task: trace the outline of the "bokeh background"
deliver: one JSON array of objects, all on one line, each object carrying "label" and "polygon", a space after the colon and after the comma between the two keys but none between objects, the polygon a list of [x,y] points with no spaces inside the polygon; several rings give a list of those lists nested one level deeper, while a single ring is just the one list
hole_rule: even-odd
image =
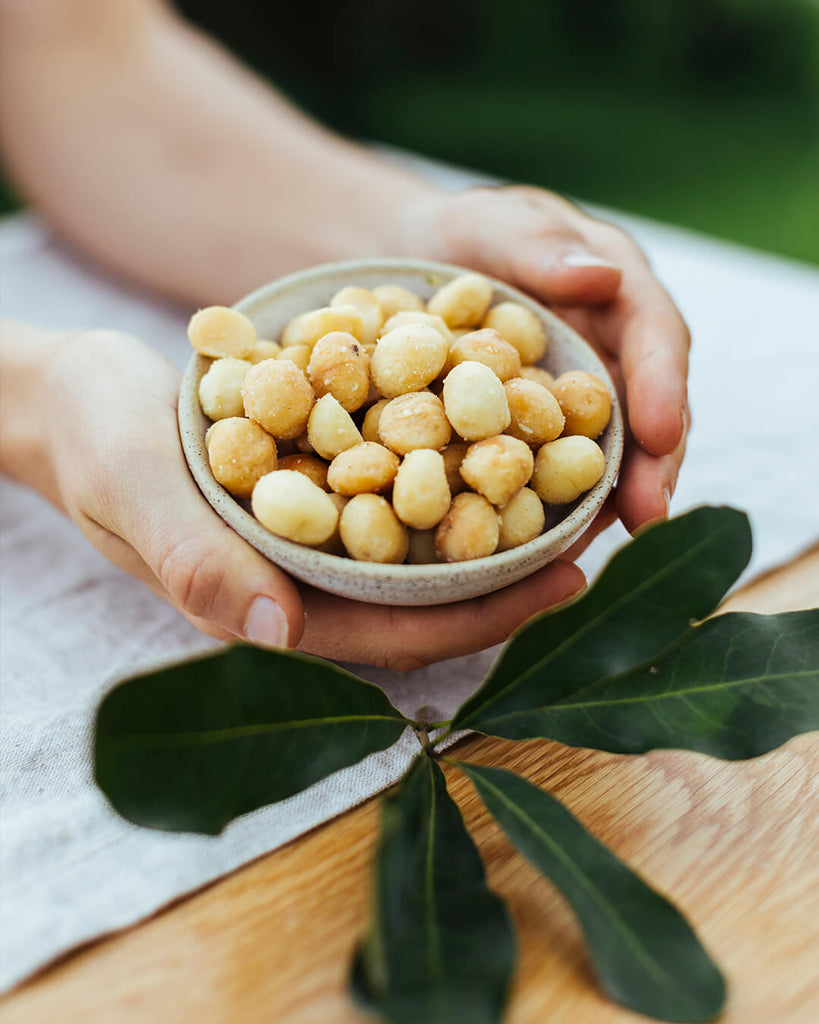
[{"label": "bokeh background", "polygon": [[355,138],[383,142],[510,179],[539,184],[583,200],[606,204],[819,264],[819,0],[465,0],[318,0],[281,4],[252,0],[185,0],[177,5],[190,20],[207,29],[324,123]]}]

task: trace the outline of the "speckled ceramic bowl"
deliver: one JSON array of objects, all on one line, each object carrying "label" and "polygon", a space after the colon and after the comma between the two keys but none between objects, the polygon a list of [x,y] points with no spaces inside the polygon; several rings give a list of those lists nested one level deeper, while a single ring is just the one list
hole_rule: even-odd
[{"label": "speckled ceramic bowl", "polygon": [[[596,486],[571,505],[548,511],[545,531],[537,538],[521,546],[491,556],[454,564],[386,565],[361,562],[318,551],[274,536],[213,479],[203,439],[209,423],[198,405],[198,384],[211,361],[194,353],[182,381],[179,404],[179,420],[182,444],[191,472],[207,501],[230,526],[265,556],[298,579],[331,593],[370,603],[401,605],[425,605],[455,602],[501,589],[540,569],[565,551],[598,513],[616,478],[623,450],[623,421],[612,383],[604,365],[586,342],[554,315],[522,293],[495,280],[492,304],[513,299],[529,307],[544,323],[552,341],[540,365],[556,376],[570,369],[583,369],[600,376],[608,385],[614,397],[611,421],[599,442],[606,457],[606,472]],[[347,284],[372,288],[385,283],[400,284],[428,299],[443,283],[464,272],[462,268],[420,260],[364,259],[320,266],[282,278],[255,291],[234,306],[255,323],[259,337],[276,338],[285,324],[297,314],[328,304],[333,294]]]}]

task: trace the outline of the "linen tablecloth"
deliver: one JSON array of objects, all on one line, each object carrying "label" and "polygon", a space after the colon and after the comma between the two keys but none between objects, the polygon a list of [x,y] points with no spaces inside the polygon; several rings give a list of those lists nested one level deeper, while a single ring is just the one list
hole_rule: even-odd
[{"label": "linen tablecloth", "polygon": [[[399,778],[417,746],[412,736],[284,802],[244,816],[217,838],[165,834],[134,827],[116,816],[93,785],[89,755],[90,728],[97,703],[116,678],[177,654],[199,651],[212,643],[140,584],[106,562],[67,521],[33,493],[3,479],[0,510],[0,674],[2,802],[0,806],[0,987],[9,987],[72,946],[139,920],[180,895],[191,891],[346,810]],[[635,234],[690,323],[694,339],[691,375],[692,428],[687,459],[671,511],[703,503],[730,503],[750,512],[756,549],[746,577],[787,561],[819,539],[819,422],[816,399],[819,376],[819,271],[679,230],[604,211]],[[61,245],[35,216],[24,214],[9,218],[0,229],[2,315],[58,328],[114,327],[131,331],[162,350],[181,367],[189,355],[184,329],[190,311],[165,305],[110,278]],[[358,671],[383,686],[398,706],[410,714],[425,704],[446,718],[484,677],[495,650],[403,675],[370,669]],[[591,576],[626,535],[618,526],[597,539],[580,562]],[[473,182],[474,176],[426,164],[422,169],[451,187]]]}]

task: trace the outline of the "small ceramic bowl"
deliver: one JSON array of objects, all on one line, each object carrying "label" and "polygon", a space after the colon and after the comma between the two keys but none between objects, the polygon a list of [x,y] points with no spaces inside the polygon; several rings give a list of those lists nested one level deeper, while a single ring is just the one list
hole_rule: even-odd
[{"label": "small ceramic bowl", "polygon": [[[571,369],[588,370],[605,381],[614,397],[611,420],[599,442],[606,458],[606,471],[595,487],[569,506],[548,510],[545,530],[539,537],[523,545],[491,556],[453,564],[392,565],[361,562],[315,550],[273,535],[215,481],[209,466],[204,438],[209,422],[200,409],[198,398],[199,381],[212,361],[194,353],[182,381],[179,403],[179,423],[183,448],[190,470],[205,498],[222,518],[258,551],[296,578],[330,593],[365,602],[395,605],[427,605],[449,603],[485,594],[513,584],[554,560],[576,540],[600,510],[616,478],[623,450],[623,418],[607,369],[590,346],[561,320],[520,291],[493,279],[493,303],[512,300],[527,306],[541,319],[551,340],[541,365],[555,376]],[[421,260],[397,259],[362,259],[320,266],[293,274],[266,285],[238,302],[235,307],[254,322],[259,337],[275,339],[291,317],[328,304],[333,294],[344,286],[357,285],[370,288],[389,283],[401,285],[428,299],[443,283],[465,272],[463,268]]]}]

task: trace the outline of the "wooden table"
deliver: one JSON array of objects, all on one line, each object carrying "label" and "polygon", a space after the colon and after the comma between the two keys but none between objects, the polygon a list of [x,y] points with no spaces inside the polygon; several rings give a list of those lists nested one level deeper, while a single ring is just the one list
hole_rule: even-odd
[{"label": "wooden table", "polygon": [[[732,764],[685,752],[660,751],[644,756],[616,756],[539,741],[517,743],[477,737],[461,742],[459,756],[516,770],[557,794],[592,831],[682,907],[729,978],[731,990],[725,1021],[734,1024],[818,1024],[819,1004],[819,742],[804,735],[760,759]],[[346,993],[345,979],[350,950],[367,925],[370,867],[377,827],[378,801],[372,800],[136,926],[67,957],[7,997],[0,1006],[2,1024],[145,1024],[365,1024],[372,1019],[355,1010]],[[596,990],[577,927],[561,897],[511,847],[482,809],[464,777],[447,768],[454,793],[482,850],[491,884],[508,900],[520,934],[520,962],[508,1018],[509,1024],[620,1024],[647,1020],[607,1002]],[[819,606],[819,551],[818,547],[789,566],[746,587],[726,604],[727,609],[772,612]]]}]

